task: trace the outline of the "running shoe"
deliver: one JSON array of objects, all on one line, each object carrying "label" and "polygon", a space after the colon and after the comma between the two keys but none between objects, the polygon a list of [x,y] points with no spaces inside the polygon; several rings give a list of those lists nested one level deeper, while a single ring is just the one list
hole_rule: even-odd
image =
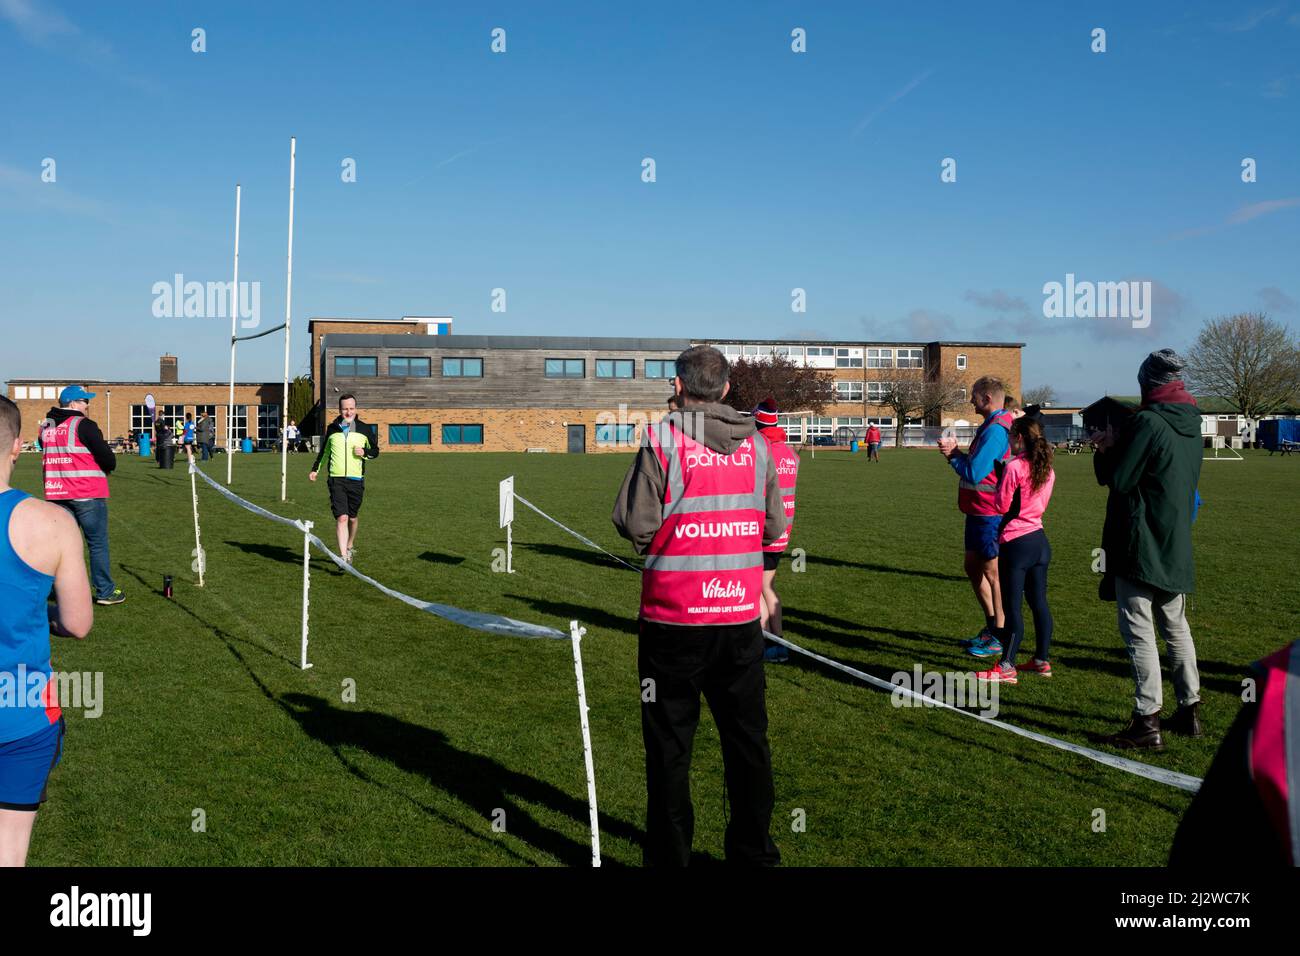
[{"label": "running shoe", "polygon": [[984,658],[996,656],[1001,656],[1003,648],[999,641],[992,636],[988,636],[967,647],[967,653],[973,656]]},{"label": "running shoe", "polygon": [[124,593],[121,588],[115,588],[113,592],[107,597],[101,597],[96,599],[96,604],[105,606],[114,605],[125,603],[126,599]]},{"label": "running shoe", "polygon": [[345,560],[347,564],[352,565],[354,560],[355,552],[355,548],[349,548],[347,551]]},{"label": "running shoe", "polygon": [[765,662],[780,663],[789,661],[789,654],[788,649],[781,645],[774,644],[766,648],[764,654],[764,658]]},{"label": "running shoe", "polygon": [[1052,669],[1049,662],[1042,662],[1032,658],[1030,662],[1018,668],[1020,670],[1037,674],[1043,677],[1052,677]]},{"label": "running shoe", "polygon": [[976,675],[977,680],[998,683],[1007,683],[1014,684],[1018,683],[1017,670],[1013,667],[1005,670],[1001,665],[997,665],[992,670],[977,672]]},{"label": "running shoe", "polygon": [[983,629],[974,637],[959,640],[959,646],[963,648],[968,648],[982,641],[993,638],[987,628]]}]

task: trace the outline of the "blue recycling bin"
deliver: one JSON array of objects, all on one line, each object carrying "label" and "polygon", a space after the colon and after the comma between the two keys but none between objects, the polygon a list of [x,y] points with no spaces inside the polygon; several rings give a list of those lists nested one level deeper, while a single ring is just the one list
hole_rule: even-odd
[{"label": "blue recycling bin", "polygon": [[151,435],[147,432],[141,432],[139,442],[139,455],[146,458],[152,457],[151,440]]},{"label": "blue recycling bin", "polygon": [[248,437],[242,438],[241,447],[241,451],[244,453],[253,453],[254,447],[253,440]]},{"label": "blue recycling bin", "polygon": [[851,453],[857,453],[859,449],[859,442],[856,439],[852,440],[851,439],[850,448]]}]

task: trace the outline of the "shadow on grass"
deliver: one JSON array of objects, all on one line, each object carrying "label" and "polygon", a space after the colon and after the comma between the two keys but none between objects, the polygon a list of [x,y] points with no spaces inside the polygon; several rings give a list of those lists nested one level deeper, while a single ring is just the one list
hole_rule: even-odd
[{"label": "shadow on grass", "polygon": [[814,564],[821,564],[833,567],[845,567],[873,572],[898,574],[940,580],[966,583],[968,579],[964,576],[925,570],[908,569],[879,564],[848,561],[842,559],[809,554],[807,558],[808,562]]},{"label": "shadow on grass", "polygon": [[458,565],[464,562],[465,558],[462,556],[447,554],[431,551],[426,551],[417,556],[422,560],[437,564],[448,565]]},{"label": "shadow on grass", "polygon": [[622,617],[601,609],[514,594],[504,593],[501,597],[517,600],[527,604],[540,613],[567,620],[577,619],[581,624],[589,624],[606,629],[635,635],[639,633],[636,616]]},{"label": "shadow on grass", "polygon": [[[1110,660],[1097,657],[1054,656],[1054,663],[1076,670],[1106,673],[1118,677],[1132,679],[1133,673],[1131,665],[1126,653],[1121,652],[1118,660]],[[1205,670],[1198,661],[1201,687],[1231,695],[1240,694],[1242,687],[1240,680],[1206,675]],[[1161,655],[1162,671],[1167,674],[1168,665],[1166,657]]]},{"label": "shadow on grass", "polygon": [[584,548],[577,548],[561,545],[537,543],[528,543],[522,544],[516,543],[516,549],[522,549],[546,556],[559,557],[620,571],[626,571],[630,570],[607,556],[599,552]]},{"label": "shadow on grass", "polygon": [[228,539],[223,542],[230,546],[237,548],[245,553],[254,555],[283,563],[300,566],[303,560],[301,551],[281,545],[275,545],[238,541]]},{"label": "shadow on grass", "polygon": [[[429,783],[470,806],[487,828],[497,808],[504,810],[506,833],[571,866],[590,866],[591,849],[588,843],[578,842],[536,821],[523,803],[536,803],[572,819],[579,828],[587,826],[589,815],[587,804],[532,776],[509,769],[488,757],[463,751],[451,745],[444,733],[377,712],[340,709],[320,698],[292,692],[275,700],[309,736],[329,747],[352,772],[365,779],[341,754],[341,748],[356,747],[403,770],[426,778]],[[639,828],[601,813],[601,830],[639,844],[644,836]],[[602,861],[608,865],[620,865],[613,861]]]},{"label": "shadow on grass", "polygon": [[[175,607],[192,618],[206,632],[214,635],[224,644],[260,692],[298,724],[304,732],[327,747],[348,772],[359,779],[409,801],[423,811],[524,863],[534,863],[499,840],[469,827],[451,816],[369,776],[341,750],[345,747],[356,747],[407,772],[421,774],[433,785],[474,808],[488,827],[495,808],[505,808],[507,833],[571,866],[590,866],[590,844],[574,840],[535,821],[518,801],[532,802],[574,819],[579,827],[589,826],[588,804],[547,783],[508,768],[491,759],[454,748],[443,733],[376,712],[345,710],[333,707],[321,698],[295,693],[278,695],[259,677],[237,645],[248,646],[298,666],[274,650],[238,637],[205,619],[192,608],[173,602]],[[601,813],[598,820],[602,831],[640,845],[644,831],[620,819]],[[616,867],[624,865],[605,858],[601,864]],[[129,573],[143,584],[145,579],[128,567]]]}]

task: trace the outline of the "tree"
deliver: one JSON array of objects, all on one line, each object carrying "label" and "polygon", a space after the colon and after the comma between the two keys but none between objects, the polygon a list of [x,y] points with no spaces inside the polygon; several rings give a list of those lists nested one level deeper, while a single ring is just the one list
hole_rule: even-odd
[{"label": "tree", "polygon": [[834,378],[833,373],[795,364],[787,356],[773,355],[758,361],[748,361],[742,358],[732,363],[729,376],[730,390],[724,401],[735,409],[748,412],[766,398],[772,398],[781,411],[822,413],[834,399]]},{"label": "tree", "polygon": [[874,379],[882,384],[881,399],[876,403],[891,409],[898,424],[895,432],[896,446],[901,448],[904,424],[907,418],[928,419],[969,400],[962,395],[965,390],[964,381],[955,373],[949,370],[937,370],[928,375],[921,369],[890,368],[873,372]]},{"label": "tree", "polygon": [[1024,390],[1021,400],[1022,407],[1033,405],[1045,405],[1055,403],[1058,399],[1054,387],[1050,385],[1041,385]]},{"label": "tree", "polygon": [[295,421],[300,425],[307,417],[313,408],[312,389],[312,383],[310,377],[306,375],[299,375],[290,381],[287,408],[288,419]]},{"label": "tree", "polygon": [[1287,328],[1261,313],[1245,313],[1206,321],[1187,356],[1186,382],[1191,388],[1205,397],[1220,397],[1235,407],[1246,417],[1256,418],[1275,411],[1300,394],[1300,348],[1290,339]]}]

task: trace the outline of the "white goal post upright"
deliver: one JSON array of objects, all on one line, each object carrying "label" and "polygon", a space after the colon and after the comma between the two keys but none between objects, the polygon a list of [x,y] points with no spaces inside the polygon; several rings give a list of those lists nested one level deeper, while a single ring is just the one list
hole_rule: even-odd
[{"label": "white goal post upright", "polygon": [[289,392],[290,337],[293,253],[294,193],[295,182],[296,138],[291,136],[290,151],[290,171],[286,298],[282,405],[280,426],[281,432],[281,501],[286,501],[287,483],[287,450],[288,446],[287,429]]},{"label": "white goal post upright", "polygon": [[[1202,462],[1223,461],[1243,461],[1244,457],[1235,449],[1230,446],[1226,437],[1221,435],[1212,435],[1211,440],[1211,446],[1213,450],[1213,456],[1203,456]],[[1220,449],[1230,453],[1222,457],[1219,456]]]},{"label": "white goal post upright", "polygon": [[584,753],[584,757],[587,780],[591,835],[592,839],[592,867],[601,866],[597,802],[592,751],[583,670],[580,647],[580,642],[586,631],[577,620],[571,620],[570,625]]},{"label": "white goal post upright", "polygon": [[229,389],[229,400],[226,415],[227,486],[232,483],[233,455],[233,424],[236,338],[240,296],[238,280],[239,254],[240,208],[241,186],[237,184],[236,191],[235,232],[232,299],[231,304],[230,382]]}]

